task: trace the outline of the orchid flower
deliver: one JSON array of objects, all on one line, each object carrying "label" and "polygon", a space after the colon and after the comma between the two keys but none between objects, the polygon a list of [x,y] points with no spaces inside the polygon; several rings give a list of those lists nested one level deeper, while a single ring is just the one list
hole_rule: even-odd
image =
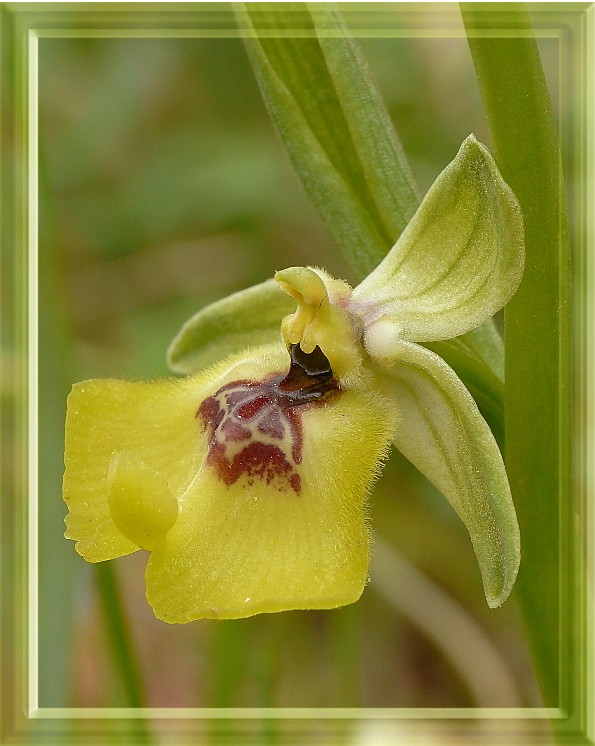
[{"label": "orchid flower", "polygon": [[69,397],[66,427],[64,498],[69,508],[66,537],[76,541],[76,549],[88,562],[106,561],[144,548],[150,552],[146,573],[147,598],[158,618],[173,624],[201,618],[235,618],[290,609],[328,609],[357,601],[368,579],[371,531],[367,515],[368,494],[392,443],[441,491],[467,527],[478,561],[489,606],[498,606],[509,596],[520,560],[519,530],[504,465],[494,437],[465,386],[441,357],[420,344],[458,336],[482,324],[507,303],[520,282],[524,259],[522,218],[518,204],[486,148],[471,135],[430,189],[414,217],[383,261],[355,289],[315,267],[294,267],[277,272],[274,278],[205,308],[186,323],[169,349],[170,366],[187,377],[146,382],[89,380],[75,385]]}]

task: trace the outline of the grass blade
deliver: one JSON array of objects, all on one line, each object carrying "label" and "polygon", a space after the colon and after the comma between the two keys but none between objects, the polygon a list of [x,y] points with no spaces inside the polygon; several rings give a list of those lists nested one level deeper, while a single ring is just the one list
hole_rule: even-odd
[{"label": "grass blade", "polygon": [[386,110],[361,57],[350,39],[339,15],[327,4],[314,4],[312,14],[306,4],[249,3],[238,8],[239,25],[254,36],[246,39],[246,46],[266,103],[305,187],[358,278],[364,277],[378,264],[398,237],[419,204],[417,189]]},{"label": "grass blade", "polygon": [[[570,301],[569,251],[559,147],[554,118],[536,44],[524,6],[514,4],[492,5],[462,4],[462,12],[494,144],[496,160],[503,175],[517,195],[525,216],[526,270],[519,290],[505,311],[506,367],[506,462],[519,519],[523,546],[518,586],[546,705],[558,705],[560,619],[561,495],[567,494],[569,480],[568,444],[570,432]],[[514,34],[501,34],[512,29]]]}]

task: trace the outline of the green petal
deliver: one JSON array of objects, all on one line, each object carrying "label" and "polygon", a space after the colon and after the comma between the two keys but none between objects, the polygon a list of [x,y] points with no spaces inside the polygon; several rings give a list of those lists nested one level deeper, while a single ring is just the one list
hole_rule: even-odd
[{"label": "green petal", "polygon": [[167,358],[169,366],[174,372],[186,374],[195,372],[221,360],[228,355],[250,347],[274,343],[281,339],[280,328],[282,318],[295,310],[295,301],[282,292],[277,282],[271,279],[260,284],[233,294],[202,309],[185,323],[170,345]]},{"label": "green petal", "polygon": [[524,241],[522,215],[515,196],[503,180],[488,150],[471,135],[465,141],[456,157],[437,178],[408,226],[384,260],[353,292],[352,309],[364,318],[368,328],[377,320],[391,320],[397,325],[402,338],[420,342],[440,340],[458,336],[483,323],[506,304],[518,287],[524,267]]},{"label": "green petal", "polygon": [[400,410],[400,418],[394,437],[394,444],[446,497],[468,529],[481,570],[486,598],[491,608],[501,605],[508,596],[515,580],[520,560],[520,541],[518,523],[502,458],[489,427],[481,416],[473,399],[451,368],[437,355],[415,344],[402,342],[396,352],[394,363],[387,376],[394,399]]},{"label": "green petal", "polygon": [[366,495],[386,449],[394,422],[390,408],[381,395],[351,391],[332,393],[324,403],[303,405],[303,456],[298,467],[301,488],[297,492],[282,481],[243,477],[227,485],[212,466],[206,463],[180,501],[180,514],[173,528],[152,553],[147,569],[147,598],[158,618],[173,624],[201,618],[236,618],[291,609],[331,608],[357,601],[367,581],[369,532],[366,523]]}]

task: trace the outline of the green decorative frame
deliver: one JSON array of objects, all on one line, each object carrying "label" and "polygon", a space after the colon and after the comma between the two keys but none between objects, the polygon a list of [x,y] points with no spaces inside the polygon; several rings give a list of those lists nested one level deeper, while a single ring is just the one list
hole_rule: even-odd
[{"label": "green decorative frame", "polygon": [[[388,738],[398,736],[406,742],[431,728],[432,735],[475,744],[487,731],[497,744],[549,743],[552,721],[558,736],[566,744],[595,744],[595,634],[592,569],[595,565],[595,466],[589,456],[595,452],[594,324],[595,200],[595,6],[584,3],[549,3],[530,5],[537,34],[560,40],[560,90],[575,115],[560,123],[563,153],[576,175],[571,192],[574,331],[566,337],[570,316],[563,269],[570,257],[561,256],[558,300],[562,323],[552,339],[551,329],[535,328],[532,334],[557,352],[556,401],[545,402],[551,427],[557,434],[554,462],[549,465],[559,507],[559,578],[553,579],[559,590],[559,687],[557,707],[521,710],[247,709],[57,709],[39,706],[39,688],[50,684],[39,669],[39,648],[53,643],[39,625],[39,542],[38,473],[47,466],[38,460],[38,405],[39,315],[38,273],[44,258],[38,256],[37,64],[39,39],[46,37],[239,37],[230,7],[213,3],[88,4],[50,3],[5,3],[0,6],[1,100],[2,107],[1,230],[3,428],[2,433],[2,657],[0,701],[0,743],[150,742],[149,730],[159,743],[227,742],[242,732],[242,743],[269,731],[269,742],[348,743],[354,727],[366,722]],[[355,36],[462,36],[457,8],[447,4],[385,4],[341,5]],[[52,540],[44,536],[46,553]]]}]

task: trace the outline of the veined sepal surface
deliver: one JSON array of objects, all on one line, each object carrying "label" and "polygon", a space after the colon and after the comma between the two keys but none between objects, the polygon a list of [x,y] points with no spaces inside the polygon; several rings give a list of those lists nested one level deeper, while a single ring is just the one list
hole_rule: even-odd
[{"label": "veined sepal surface", "polygon": [[490,607],[500,606],[508,596],[516,578],[520,561],[520,534],[516,514],[502,457],[491,430],[481,415],[474,400],[454,372],[438,355],[414,343],[401,342],[392,362],[383,368],[388,390],[398,405],[400,414],[397,427],[393,435],[393,443],[446,498],[462,520],[469,533],[481,571],[486,599]]}]

